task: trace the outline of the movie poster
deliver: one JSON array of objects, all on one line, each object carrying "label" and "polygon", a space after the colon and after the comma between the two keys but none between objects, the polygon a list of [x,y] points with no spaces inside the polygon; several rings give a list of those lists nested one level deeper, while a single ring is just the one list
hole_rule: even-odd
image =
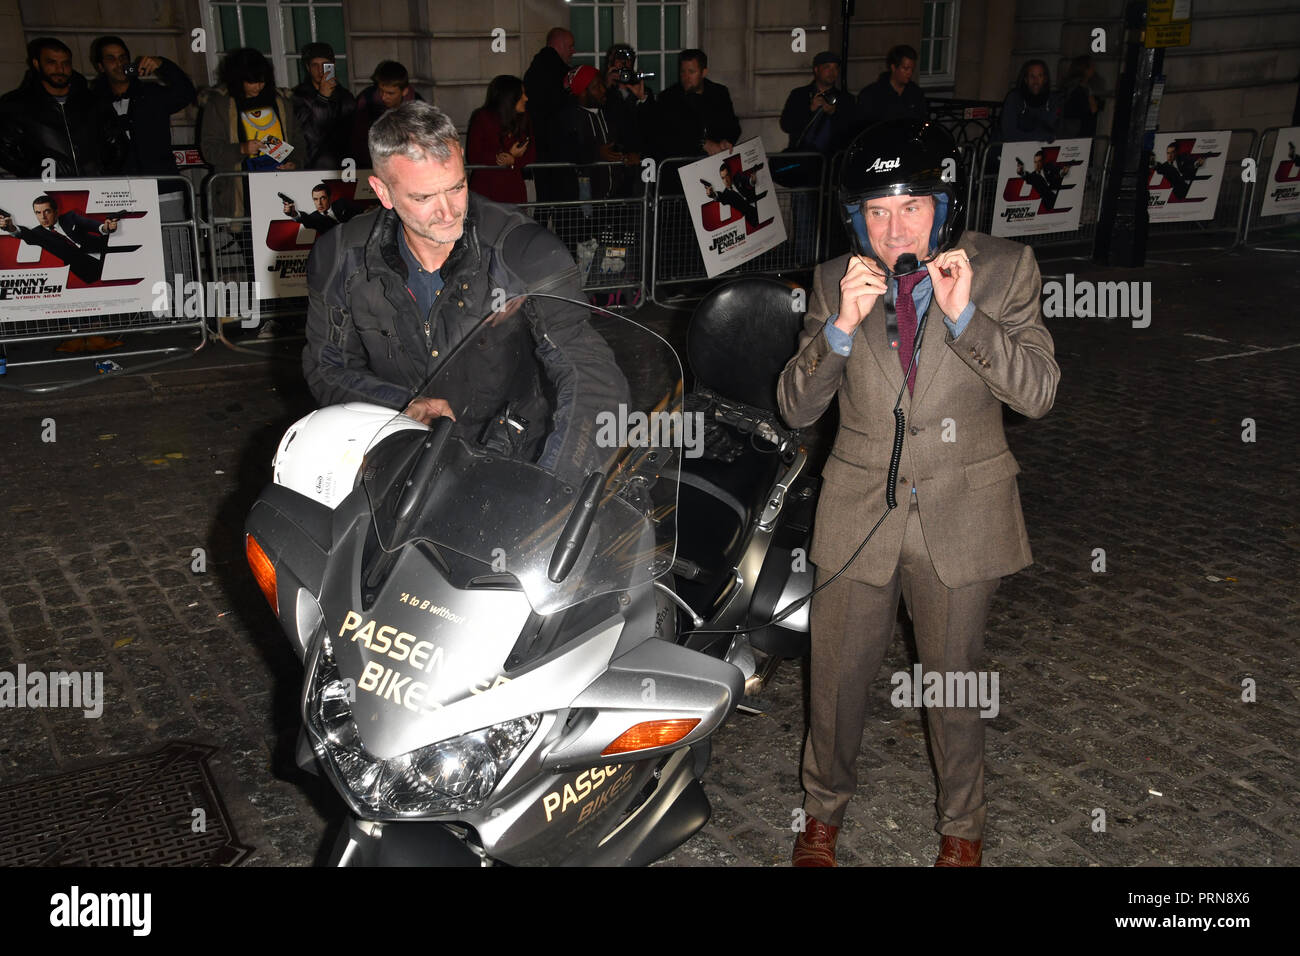
[{"label": "movie poster", "polygon": [[1003,144],[997,179],[992,235],[1006,237],[1073,231],[1079,228],[1091,143],[1091,139],[1060,139],[1052,143],[1015,142]]},{"label": "movie poster", "polygon": [[155,284],[166,280],[157,185],[153,179],[32,181],[0,179],[0,322],[16,322],[151,311]]},{"label": "movie poster", "polygon": [[784,241],[786,234],[762,141],[756,138],[736,145],[732,150],[701,159],[678,170],[707,275],[711,278],[759,255]]},{"label": "movie poster", "polygon": [[248,176],[249,182],[255,280],[260,283],[259,298],[267,299],[303,296],[307,295],[306,262],[317,236],[380,204],[368,182],[369,170],[357,170],[355,182],[343,181],[340,173],[318,171],[259,173]]},{"label": "movie poster", "polygon": [[1156,133],[1148,180],[1148,213],[1151,222],[1213,220],[1223,178],[1231,131],[1208,132]]},{"label": "movie poster", "polygon": [[1257,187],[1265,190],[1260,212],[1261,216],[1283,215],[1300,213],[1300,160],[1297,156],[1297,145],[1300,141],[1300,127],[1291,127],[1278,130],[1273,154],[1267,166],[1257,171],[1258,181]]}]

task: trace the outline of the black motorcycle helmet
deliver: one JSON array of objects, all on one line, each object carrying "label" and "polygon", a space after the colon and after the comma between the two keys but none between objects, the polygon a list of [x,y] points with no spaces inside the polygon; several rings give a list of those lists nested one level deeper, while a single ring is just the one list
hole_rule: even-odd
[{"label": "black motorcycle helmet", "polygon": [[897,274],[872,249],[863,212],[863,204],[870,199],[899,195],[935,196],[936,204],[928,261],[956,244],[964,227],[964,208],[955,183],[943,179],[945,159],[953,159],[952,169],[959,168],[959,155],[951,135],[933,123],[906,119],[888,121],[874,125],[857,136],[850,145],[843,163],[839,187],[840,206],[851,246],[856,254],[876,260],[883,266],[887,275],[905,274],[923,267],[925,262],[902,266]]}]

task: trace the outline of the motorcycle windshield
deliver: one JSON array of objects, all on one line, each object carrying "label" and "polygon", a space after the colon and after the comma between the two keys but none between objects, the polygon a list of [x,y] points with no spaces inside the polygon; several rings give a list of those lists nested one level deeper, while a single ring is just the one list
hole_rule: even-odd
[{"label": "motorcycle windshield", "polygon": [[422,403],[433,416],[428,429],[382,430],[368,450],[362,476],[380,549],[389,554],[421,541],[460,587],[521,588],[534,612],[550,614],[598,595],[642,585],[667,572],[674,561],[679,458],[702,442],[702,424],[683,415],[681,367],[674,351],[662,338],[634,322],[561,297],[534,295],[493,302],[497,310],[465,323],[464,333],[440,329],[429,343],[429,377],[406,412],[418,419]]}]

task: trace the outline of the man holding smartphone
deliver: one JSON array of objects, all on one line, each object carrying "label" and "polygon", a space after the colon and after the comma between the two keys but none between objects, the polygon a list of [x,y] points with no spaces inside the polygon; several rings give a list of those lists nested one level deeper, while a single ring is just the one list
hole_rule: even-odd
[{"label": "man holding smartphone", "polygon": [[312,42],[305,45],[300,56],[308,77],[293,90],[293,107],[297,123],[301,131],[305,153],[303,169],[339,169],[348,152],[348,141],[352,126],[356,98],[338,81],[334,51],[328,43]]},{"label": "man holding smartphone", "polygon": [[193,82],[177,64],[163,57],[141,56],[133,58],[123,39],[112,35],[100,36],[92,42],[90,52],[91,61],[99,75],[91,85],[91,91],[101,103],[113,108],[128,139],[122,172],[155,175],[176,175],[178,171],[172,148],[170,116],[195,103],[196,91]]}]

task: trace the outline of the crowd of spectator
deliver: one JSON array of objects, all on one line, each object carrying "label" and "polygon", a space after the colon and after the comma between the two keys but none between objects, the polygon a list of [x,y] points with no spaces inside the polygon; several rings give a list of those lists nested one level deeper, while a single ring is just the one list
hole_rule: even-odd
[{"label": "crowd of spectator", "polygon": [[[192,105],[200,106],[198,137],[203,160],[215,171],[337,169],[350,157],[360,170],[371,166],[367,143],[370,128],[385,111],[420,98],[404,65],[390,59],[377,64],[366,88],[354,96],[336,74],[336,53],[327,43],[311,42],[300,51],[305,78],[292,89],[278,85],[272,63],[256,49],[234,49],[220,60],[217,86],[200,92],[179,65],[156,55],[133,56],[123,38],[108,34],[90,45],[94,82],[74,70],[71,50],[57,38],[41,37],[27,45],[29,68],[20,86],[0,98],[0,168],[17,177],[38,178],[53,159],[55,175],[176,174],[170,117]],[[605,52],[602,66],[574,65],[575,39],[569,29],[553,28],[523,76],[498,75],[489,83],[484,103],[469,116],[465,160],[473,169],[470,188],[492,199],[520,204],[528,198],[524,173],[531,164],[569,164],[530,172],[540,202],[632,196],[642,191],[641,160],[711,155],[728,150],[743,137],[728,88],[709,77],[709,56],[701,49],[683,49],[677,57],[677,80],[657,94],[636,67],[636,51],[620,43]],[[914,80],[918,57],[914,48],[898,44],[887,53],[884,71],[855,96],[840,86],[840,56],[824,51],[813,58],[811,81],[790,91],[779,119],[787,151],[821,155],[822,161],[791,159],[772,170],[778,181],[792,187],[818,181],[825,158],[844,148],[858,132],[880,121],[928,117],[927,98]],[[994,137],[1010,142],[1095,135],[1100,101],[1093,61],[1084,55],[1072,62],[1062,90],[1052,90],[1047,63],[1036,59],[1025,63],[1003,105]],[[242,199],[232,183],[213,197],[218,214],[239,215]]]}]

